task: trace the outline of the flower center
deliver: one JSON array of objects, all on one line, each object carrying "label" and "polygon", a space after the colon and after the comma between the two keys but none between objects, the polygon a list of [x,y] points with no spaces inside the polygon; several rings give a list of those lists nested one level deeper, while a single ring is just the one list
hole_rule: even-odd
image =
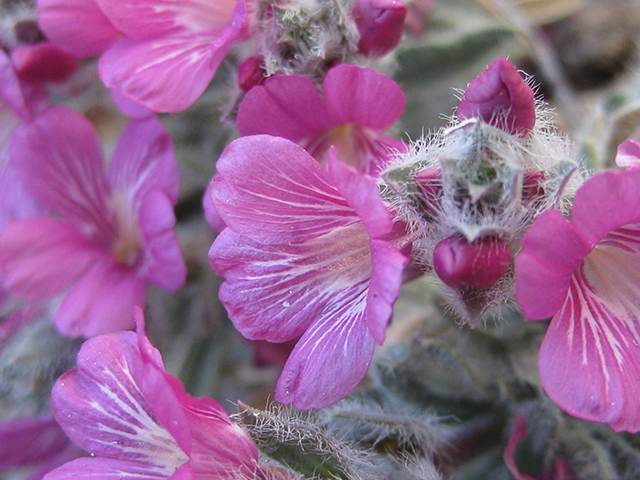
[{"label": "flower center", "polygon": [[114,191],[112,198],[112,210],[114,214],[117,227],[117,239],[112,253],[115,260],[121,265],[125,267],[132,267],[138,262],[141,252],[142,243],[136,216],[133,210],[130,200],[124,191]]}]

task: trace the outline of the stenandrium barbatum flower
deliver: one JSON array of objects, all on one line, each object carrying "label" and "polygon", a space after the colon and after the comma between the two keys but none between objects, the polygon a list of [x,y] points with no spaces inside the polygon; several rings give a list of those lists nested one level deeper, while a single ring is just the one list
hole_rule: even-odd
[{"label": "stenandrium barbatum flower", "polygon": [[512,297],[513,274],[511,260],[527,227],[540,212],[554,206],[564,209],[563,194],[571,189],[566,187],[577,167],[571,147],[550,125],[544,107],[536,104],[532,89],[508,60],[500,58],[469,84],[462,97],[452,125],[439,131],[429,139],[414,144],[409,154],[400,156],[398,164],[381,173],[383,194],[386,200],[393,204],[416,238],[413,244],[413,259],[426,273],[435,273],[447,286],[460,307],[462,316],[474,325],[490,307],[507,302]]},{"label": "stenandrium barbatum flower", "polygon": [[522,241],[522,250],[515,260],[516,298],[527,320],[552,319],[541,346],[538,359],[542,385],[550,398],[566,412],[589,421],[607,423],[616,431],[640,432],[640,398],[638,384],[640,367],[640,242],[640,143],[628,139],[618,148],[617,165],[627,169],[621,171],[607,170],[592,177],[577,191],[569,220],[558,210],[552,209],[541,214],[526,233]]}]

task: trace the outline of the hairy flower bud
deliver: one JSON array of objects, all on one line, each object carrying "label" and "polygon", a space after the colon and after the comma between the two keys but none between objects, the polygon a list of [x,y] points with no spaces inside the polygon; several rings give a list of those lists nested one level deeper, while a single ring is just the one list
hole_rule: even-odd
[{"label": "hairy flower bud", "polygon": [[358,44],[359,53],[372,57],[382,56],[396,47],[401,40],[407,11],[406,5],[401,0],[356,0],[350,13],[355,21],[360,34],[360,40]]},{"label": "hairy flower bud", "polygon": [[502,56],[469,84],[461,100],[456,114],[459,120],[463,120],[476,117],[511,134],[526,137],[535,125],[535,114],[534,95],[532,89],[524,80],[514,65]]},{"label": "hairy flower bud", "polygon": [[459,236],[452,236],[438,243],[434,251],[434,258],[433,262],[435,271],[439,278],[447,285],[454,288],[465,286],[471,286],[483,289],[493,287],[508,270],[512,259],[512,255],[508,245],[497,238],[482,238],[469,243],[466,238]]}]

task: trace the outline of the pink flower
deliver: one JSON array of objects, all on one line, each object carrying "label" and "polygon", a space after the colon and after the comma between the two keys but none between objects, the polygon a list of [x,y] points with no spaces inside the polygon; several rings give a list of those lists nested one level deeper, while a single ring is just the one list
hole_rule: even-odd
[{"label": "pink flower", "polygon": [[372,357],[375,342],[383,343],[393,304],[398,296],[407,259],[400,251],[406,244],[403,225],[394,225],[373,178],[355,171],[330,156],[328,171],[300,147],[282,138],[265,136],[239,138],[229,145],[217,163],[218,173],[211,186],[213,204],[228,227],[217,237],[210,251],[210,261],[217,274],[226,278],[220,290],[220,297],[237,329],[248,339],[285,342],[301,336],[285,366],[276,389],[276,400],[304,409],[325,407],[345,397],[364,377]]},{"label": "pink flower", "polygon": [[[263,479],[266,471],[258,463],[258,451],[250,437],[231,420],[220,404],[210,398],[195,398],[186,393],[179,380],[165,371],[160,352],[152,346],[145,334],[142,312],[137,309],[138,332],[120,332],[96,336],[84,343],[77,357],[78,369],[67,372],[56,383],[52,392],[52,406],[56,420],[72,441],[90,454],[90,458],[80,458],[63,465],[45,476],[45,480],[82,479],[114,479],[123,477],[182,480],[201,479]],[[294,479],[293,475],[279,469],[278,479]]]},{"label": "pink flower", "polygon": [[352,7],[351,14],[355,21],[360,35],[358,46],[359,51],[366,56],[375,57],[384,55],[394,49],[399,43],[403,34],[407,12],[407,7],[401,0],[356,0]]},{"label": "pink flower", "polygon": [[63,299],[55,316],[55,323],[62,333],[72,336],[89,336],[133,327],[133,305],[144,305],[147,280],[166,290],[178,289],[185,282],[186,270],[173,227],[175,222],[173,207],[177,199],[179,178],[170,137],[156,118],[132,121],[126,127],[114,153],[108,175],[105,171],[99,138],[90,123],[76,112],[60,107],[54,107],[35,117],[33,121],[20,126],[14,134],[11,163],[29,194],[58,216],[54,217],[35,217],[14,222],[6,227],[0,239],[0,264],[5,275],[5,284],[14,295],[37,303],[61,295]]},{"label": "pink flower", "polygon": [[322,98],[318,93],[315,84],[307,78],[296,75],[276,75],[267,79],[263,85],[252,87],[238,108],[237,127],[242,135],[268,134],[282,137],[299,144],[318,160],[325,163],[329,147],[336,146],[338,158],[362,172],[376,174],[387,165],[393,152],[407,150],[405,143],[380,134],[395,124],[404,110],[406,99],[401,87],[387,77],[369,68],[361,68],[354,65],[340,65],[329,70],[323,83]]},{"label": "pink flower", "polygon": [[539,216],[524,236],[521,253],[515,259],[516,297],[526,317],[532,321],[553,317],[539,352],[539,365],[542,384],[550,398],[568,413],[590,421],[608,423],[617,431],[640,431],[640,393],[638,381],[640,377],[640,207],[640,169],[632,167],[622,171],[606,171],[591,178],[577,192],[569,221],[556,210],[549,210]]},{"label": "pink flower", "polygon": [[176,112],[184,110],[197,100],[213,78],[219,65],[232,47],[247,37],[248,17],[243,0],[219,0],[204,2],[197,0],[174,2],[159,0],[38,0],[39,27],[47,37],[67,52],[80,57],[102,54],[99,67],[101,78],[107,87],[115,89],[128,98],[157,112]]}]

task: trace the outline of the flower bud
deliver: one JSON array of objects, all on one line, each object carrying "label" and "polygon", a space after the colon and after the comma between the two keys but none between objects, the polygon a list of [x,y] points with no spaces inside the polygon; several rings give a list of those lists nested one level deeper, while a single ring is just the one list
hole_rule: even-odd
[{"label": "flower bud", "polygon": [[396,47],[401,40],[407,11],[406,5],[401,0],[356,0],[351,10],[351,14],[356,24],[360,34],[360,40],[358,44],[359,53],[371,57],[382,56]]},{"label": "flower bud", "polygon": [[470,83],[464,93],[457,110],[456,114],[459,120],[476,117],[511,134],[524,137],[531,131],[535,124],[535,111],[533,91],[520,75],[515,66],[502,56]]},{"label": "flower bud", "polygon": [[78,68],[80,64],[80,60],[64,52],[54,44],[47,42],[42,42],[31,45],[24,45],[16,48],[11,55],[12,61],[17,73],[23,78],[32,82],[49,82],[60,83],[66,81]]},{"label": "flower bud", "polygon": [[442,172],[440,168],[441,167],[434,166],[424,169],[415,176],[415,181],[419,188],[423,196],[423,200],[425,211],[424,213],[426,218],[435,218],[440,210],[440,205],[442,193]]},{"label": "flower bud", "polygon": [[470,243],[463,236],[451,236],[439,242],[435,247],[433,264],[436,273],[441,280],[447,285],[454,288],[459,288],[463,286],[471,286],[484,289],[494,286],[504,275],[508,270],[513,256],[508,245],[499,239],[490,237],[478,239]]},{"label": "flower bud", "polygon": [[266,78],[263,64],[263,60],[261,56],[252,56],[243,61],[238,68],[238,84],[243,92],[248,92],[252,87],[263,84]]}]

